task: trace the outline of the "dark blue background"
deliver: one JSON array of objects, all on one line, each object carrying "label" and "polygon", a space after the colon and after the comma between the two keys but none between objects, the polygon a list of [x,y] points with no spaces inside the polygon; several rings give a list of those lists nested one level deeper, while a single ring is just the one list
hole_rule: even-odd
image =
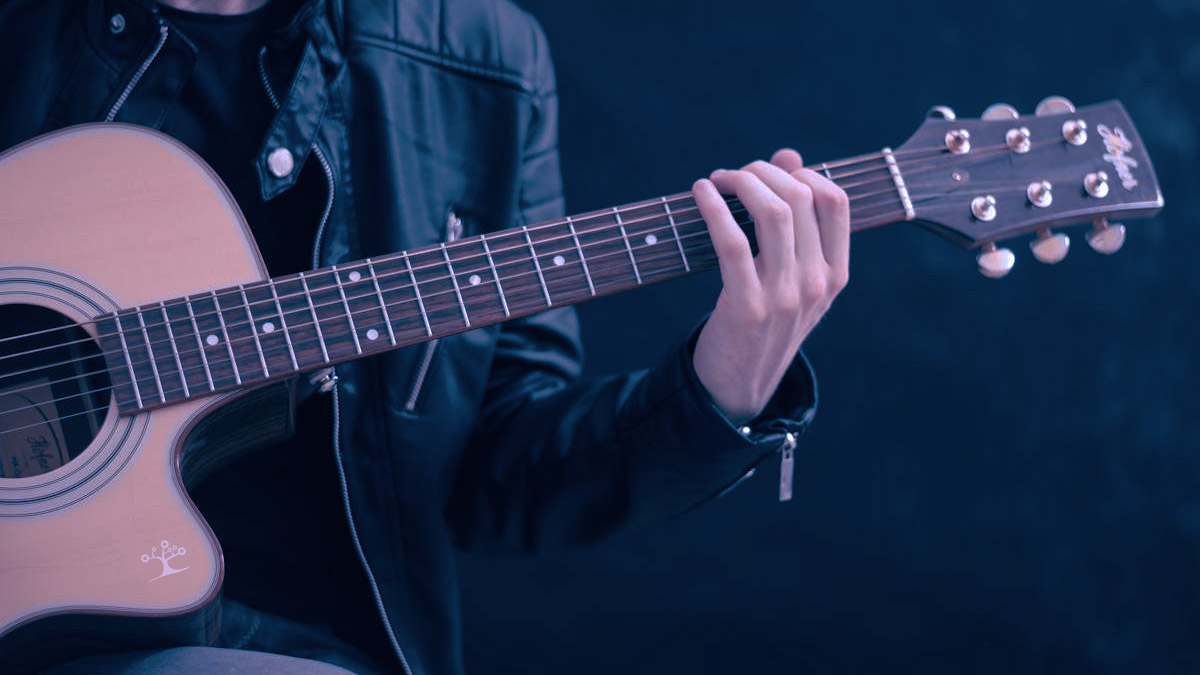
[{"label": "dark blue background", "polygon": [[[798,458],[796,500],[778,505],[774,464],[726,498],[667,524],[626,533],[591,549],[531,559],[466,559],[467,660],[472,672],[570,673],[1023,672],[1183,673],[1200,671],[1200,412],[1197,399],[1200,282],[1197,185],[1200,101],[1200,3],[1190,0],[1131,3],[956,3],[572,1],[523,0],[548,31],[557,65],[562,106],[562,147],[568,206],[575,212],[686,189],[694,178],[793,146],[815,161],[900,145],[932,104],[948,104],[969,118],[999,99],[1028,113],[1043,96],[1062,93],[1082,105],[1118,97],[1126,104],[1154,159],[1168,207],[1153,220],[1130,222],[1126,249],[1111,259],[1087,250],[1078,227],[1069,259],[1054,267],[1038,264],[1017,240],[1018,267],[1001,282],[975,273],[972,255],[905,224],[854,236],[851,284],[805,345],[821,380],[821,409]],[[711,273],[583,306],[592,373],[647,366],[711,306],[720,281]]]}]

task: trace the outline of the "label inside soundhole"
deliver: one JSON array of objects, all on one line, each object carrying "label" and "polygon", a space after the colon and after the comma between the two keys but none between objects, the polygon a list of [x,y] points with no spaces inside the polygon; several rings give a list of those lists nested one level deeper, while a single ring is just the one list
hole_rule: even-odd
[{"label": "label inside soundhole", "polygon": [[111,386],[99,348],[86,332],[56,312],[31,305],[1,305],[0,310],[0,478],[22,478],[47,473],[68,463],[86,448],[104,421]]},{"label": "label inside soundhole", "polygon": [[71,459],[64,440],[59,417],[49,381],[44,378],[40,381],[28,383],[0,393],[0,416],[15,432],[0,435],[0,477],[16,478],[45,473],[62,466]]}]

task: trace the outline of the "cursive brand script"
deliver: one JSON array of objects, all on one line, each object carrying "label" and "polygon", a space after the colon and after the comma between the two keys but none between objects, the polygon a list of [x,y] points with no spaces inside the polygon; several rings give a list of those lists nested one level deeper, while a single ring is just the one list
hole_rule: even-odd
[{"label": "cursive brand script", "polygon": [[1102,123],[1097,126],[1097,131],[1103,140],[1106,152],[1102,157],[1114,166],[1125,190],[1131,190],[1138,185],[1138,181],[1133,175],[1131,169],[1139,166],[1135,159],[1129,157],[1125,154],[1134,147],[1120,127],[1111,129]]}]

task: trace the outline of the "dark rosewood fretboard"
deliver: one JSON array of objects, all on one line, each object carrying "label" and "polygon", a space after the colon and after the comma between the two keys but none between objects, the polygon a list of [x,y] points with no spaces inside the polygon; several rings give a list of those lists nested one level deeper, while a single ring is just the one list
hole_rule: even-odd
[{"label": "dark rosewood fretboard", "polygon": [[[692,197],[685,193],[556,220],[162,302],[97,317],[96,324],[120,411],[130,413],[254,384],[432,339],[715,267],[717,258]],[[833,179],[851,195],[853,230],[905,219],[905,213],[882,153],[812,168]],[[740,202],[728,200],[736,218],[750,232],[753,224]]]}]

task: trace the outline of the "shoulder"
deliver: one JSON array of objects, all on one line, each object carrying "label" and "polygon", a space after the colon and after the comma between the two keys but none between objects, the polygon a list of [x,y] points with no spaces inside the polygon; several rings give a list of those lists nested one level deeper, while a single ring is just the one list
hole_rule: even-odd
[{"label": "shoulder", "polygon": [[550,70],[548,47],[542,28],[531,15],[508,0],[342,0],[345,16],[346,39],[350,48],[357,46],[392,50],[448,68],[496,79],[529,91],[539,91],[549,86]]}]

